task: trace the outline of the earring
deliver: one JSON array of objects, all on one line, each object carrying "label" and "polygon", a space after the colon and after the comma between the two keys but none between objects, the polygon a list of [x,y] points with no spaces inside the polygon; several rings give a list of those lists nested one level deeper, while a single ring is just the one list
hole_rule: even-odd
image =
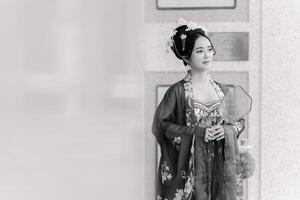
[{"label": "earring", "polygon": [[188,63],[186,66],[185,64],[185,69],[186,71],[190,71],[191,69],[191,67]]}]

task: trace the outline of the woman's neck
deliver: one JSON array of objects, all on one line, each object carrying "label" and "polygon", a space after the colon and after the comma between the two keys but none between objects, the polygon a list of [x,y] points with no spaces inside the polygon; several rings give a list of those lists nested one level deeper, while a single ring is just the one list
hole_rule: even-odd
[{"label": "woman's neck", "polygon": [[191,73],[191,76],[193,83],[198,84],[205,84],[209,82],[210,78],[210,76],[207,70],[201,71],[197,71],[193,70],[189,73]]}]

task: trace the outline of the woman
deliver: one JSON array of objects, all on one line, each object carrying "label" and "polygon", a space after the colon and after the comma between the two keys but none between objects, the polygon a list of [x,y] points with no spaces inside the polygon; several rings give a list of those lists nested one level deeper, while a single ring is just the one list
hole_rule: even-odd
[{"label": "woman", "polygon": [[156,138],[161,150],[161,155],[158,174],[157,193],[157,199],[168,200],[236,200],[236,157],[238,152],[237,143],[237,138],[244,129],[244,119],[234,124],[227,124],[223,119],[221,101],[226,93],[228,87],[212,80],[209,74],[212,64],[213,58],[216,52],[205,30],[193,22],[186,23],[181,21],[181,25],[174,30],[171,36],[171,48],[177,58],[181,59],[186,67],[187,71],[187,76],[182,80],[172,85],[167,91],[156,110],[152,126],[152,131]]}]

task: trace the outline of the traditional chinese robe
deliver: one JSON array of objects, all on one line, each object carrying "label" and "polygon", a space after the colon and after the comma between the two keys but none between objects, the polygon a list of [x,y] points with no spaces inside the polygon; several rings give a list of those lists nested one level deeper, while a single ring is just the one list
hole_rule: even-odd
[{"label": "traditional chinese robe", "polygon": [[[236,200],[236,158],[238,153],[237,136],[243,131],[244,127],[236,133],[232,125],[223,125],[225,132],[225,138],[216,144],[216,149],[223,149],[217,158],[217,168],[213,169],[213,173],[221,173],[225,175],[220,179],[218,184],[222,185],[221,189],[214,189],[209,185],[205,178],[197,181],[195,186],[195,171],[201,171],[205,172],[209,171],[205,165],[206,159],[203,155],[190,150],[194,148],[194,144],[198,147],[198,151],[207,144],[204,141],[204,133],[205,127],[196,126],[187,123],[189,116],[187,110],[190,109],[188,102],[193,101],[186,96],[187,90],[186,85],[190,80],[185,78],[171,86],[167,91],[156,110],[152,126],[152,131],[161,149],[161,156],[158,170],[157,195],[157,199],[168,200]],[[198,164],[196,170],[195,169],[195,163],[191,164],[192,157],[196,156]],[[228,92],[226,86],[218,83],[224,93]],[[195,196],[195,188],[204,192]],[[212,194],[213,190],[222,194]]]}]

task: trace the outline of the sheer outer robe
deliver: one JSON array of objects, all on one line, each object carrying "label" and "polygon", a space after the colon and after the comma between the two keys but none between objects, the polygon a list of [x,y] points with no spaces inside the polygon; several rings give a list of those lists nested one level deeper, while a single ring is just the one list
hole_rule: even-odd
[{"label": "sheer outer robe", "polygon": [[[192,145],[192,138],[194,133],[204,141],[204,127],[186,126],[186,101],[185,99],[184,80],[181,80],[170,87],[165,94],[163,99],[156,110],[152,126],[152,131],[161,149],[161,157],[158,171],[157,192],[160,198],[170,200],[175,198],[179,200],[184,188],[186,179],[185,175],[187,171],[190,154],[190,149]],[[226,177],[225,175],[224,191],[229,190],[229,194],[224,194],[224,199],[229,200],[235,199],[235,165],[236,164],[235,157],[238,152],[236,140],[233,133],[233,128],[229,125],[224,127],[225,131],[225,159],[224,166]],[[171,174],[168,179],[162,182],[162,169],[164,163],[167,167],[167,173]],[[172,142],[179,137],[181,138],[179,151],[175,148]],[[225,85],[219,84],[225,94],[228,90]]]}]

